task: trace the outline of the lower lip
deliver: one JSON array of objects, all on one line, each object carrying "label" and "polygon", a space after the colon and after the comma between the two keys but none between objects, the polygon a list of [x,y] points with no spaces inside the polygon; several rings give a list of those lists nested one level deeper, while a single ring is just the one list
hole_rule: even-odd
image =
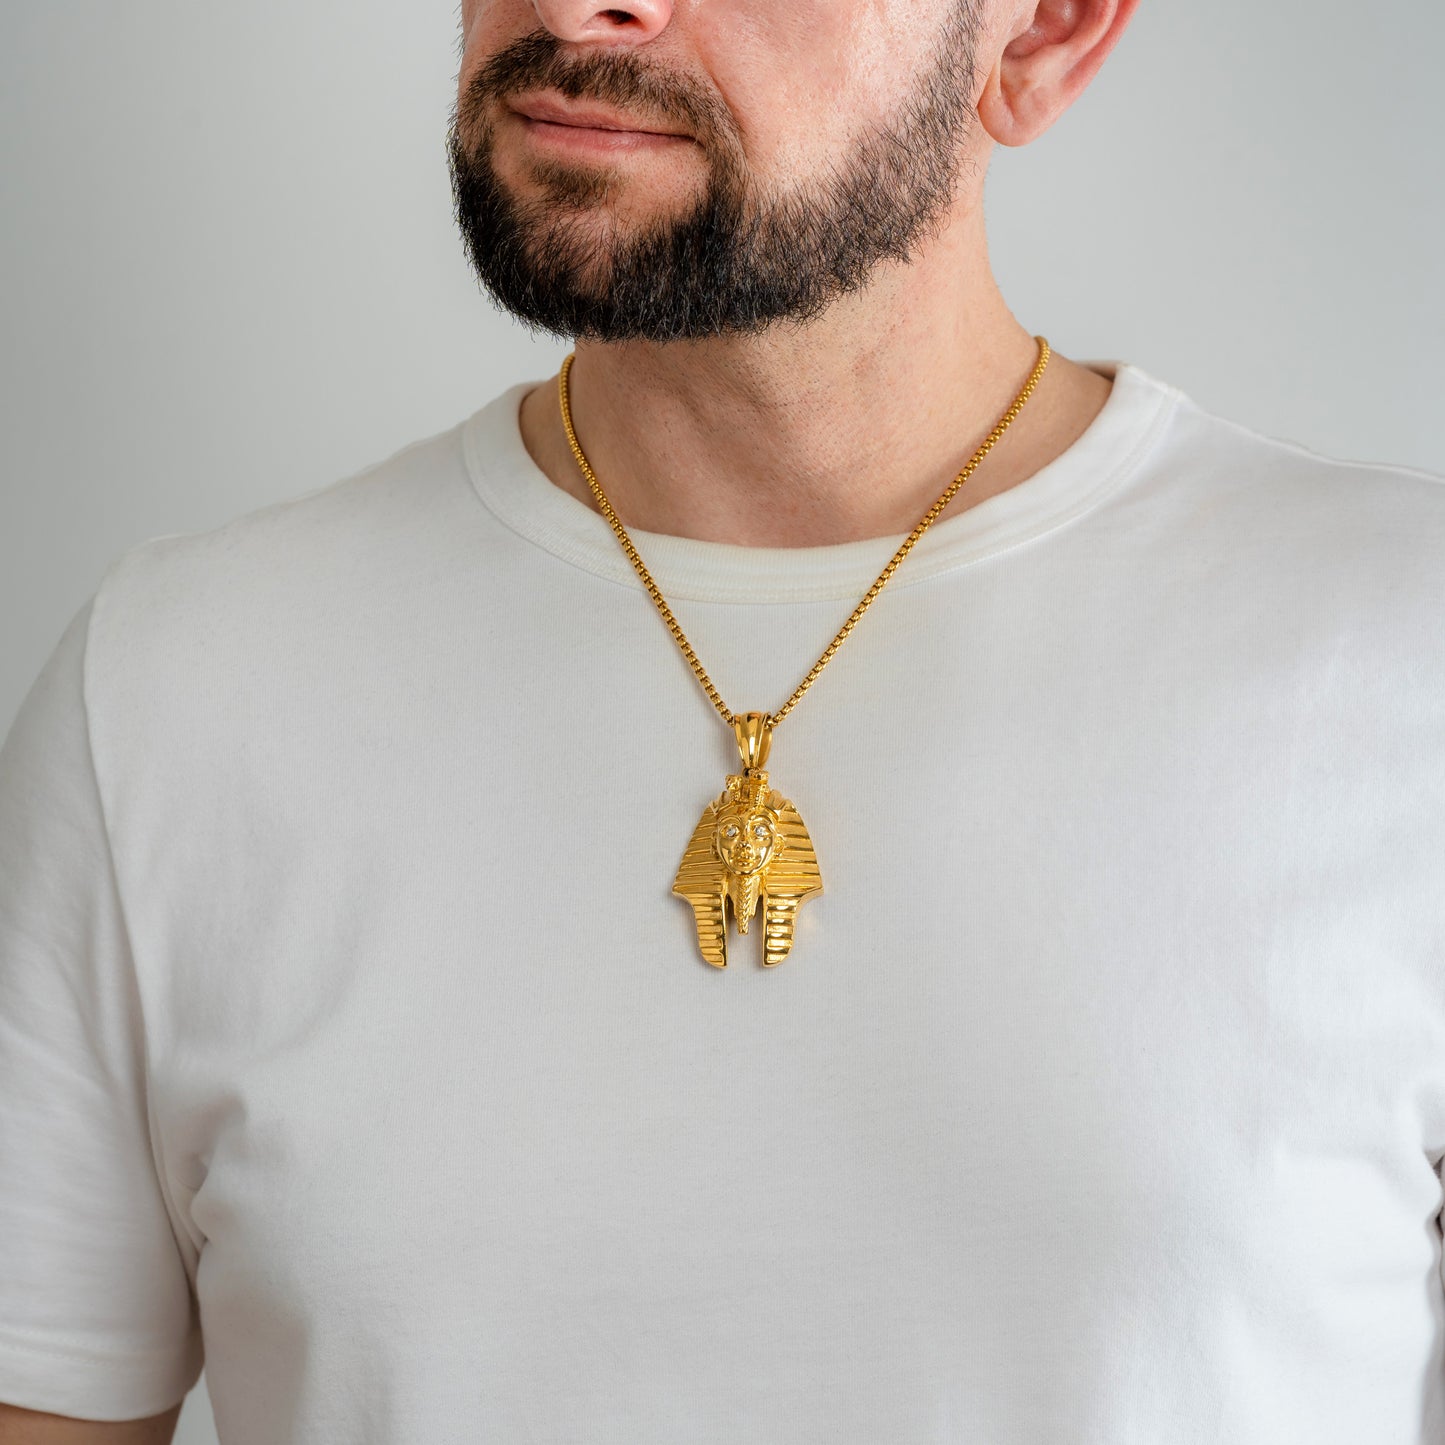
[{"label": "lower lip", "polygon": [[517,117],[528,136],[546,146],[575,152],[614,153],[665,148],[690,143],[690,137],[641,131],[607,129],[568,125],[538,120],[516,113]]}]

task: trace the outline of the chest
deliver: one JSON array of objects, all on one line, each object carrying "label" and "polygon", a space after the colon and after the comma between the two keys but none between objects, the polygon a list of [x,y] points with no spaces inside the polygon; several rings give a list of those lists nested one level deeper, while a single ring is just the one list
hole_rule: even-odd
[{"label": "chest", "polygon": [[[159,1125],[200,1252],[198,1283],[210,1337],[234,1340],[238,1362],[286,1320],[296,1347],[445,1396],[502,1430],[516,1431],[538,1380],[570,1372],[556,1422],[627,1421],[619,1400],[675,1411],[656,1438],[681,1438],[699,1417],[769,1437],[799,1408],[848,1430],[989,1428],[988,1409],[1091,1411],[1115,1439],[1158,1438],[1176,1412],[1227,1422],[1261,1350],[1369,1371],[1362,1321],[1417,1353],[1427,1348],[1439,1183],[1426,1154],[1445,1062],[1445,1016],[1427,964],[1440,926],[1424,890],[1414,791],[1305,738],[1294,715],[1251,715],[1247,688],[1186,699],[1159,692],[1145,724],[1107,679],[1065,695],[1022,678],[1013,706],[971,706],[959,677],[937,672],[913,725],[860,726],[863,698],[778,734],[768,770],[807,821],[825,887],[800,908],[792,954],[774,970],[758,967],[761,939],[732,937],[726,971],[701,962],[691,907],[669,890],[695,821],[737,757],[656,733],[621,767],[547,738],[485,736],[406,751],[358,791],[348,770],[313,768],[302,807],[279,793],[250,805],[251,843],[170,935],[164,976],[151,979]],[[1289,1409],[1283,1384],[1260,1410]]]}]

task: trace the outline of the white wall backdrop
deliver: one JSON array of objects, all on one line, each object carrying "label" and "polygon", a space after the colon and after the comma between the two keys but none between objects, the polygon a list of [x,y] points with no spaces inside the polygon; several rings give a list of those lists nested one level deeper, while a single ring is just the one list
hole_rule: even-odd
[{"label": "white wall backdrop", "polygon": [[[361,0],[196,5],[195,0],[3,0],[0,20],[0,732],[71,617],[121,550],[150,535],[199,529],[339,478],[461,418],[514,380],[551,375],[566,347],[532,339],[479,295],[452,227],[443,142],[457,60],[455,8]],[[1038,144],[996,154],[987,192],[994,265],[1017,317],[1070,356],[1132,360],[1224,415],[1334,455],[1445,470],[1445,224],[1439,58],[1445,51],[1445,7],[1432,0],[1148,1],[1085,98]],[[186,1401],[178,1441],[215,1444],[203,1385]]]}]

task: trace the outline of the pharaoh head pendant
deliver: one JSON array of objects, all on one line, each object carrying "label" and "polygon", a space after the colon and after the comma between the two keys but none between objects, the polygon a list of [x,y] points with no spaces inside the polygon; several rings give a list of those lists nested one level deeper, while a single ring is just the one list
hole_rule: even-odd
[{"label": "pharaoh head pendant", "polygon": [[694,907],[700,950],[705,961],[719,969],[727,965],[727,910],[730,905],[739,934],[745,934],[761,899],[764,925],[763,966],[770,967],[782,962],[792,946],[795,917],[800,901],[824,887],[809,832],[793,804],[768,786],[768,773],[762,769],[770,747],[770,729],[763,714],[751,711],[733,722],[742,761],[742,772],[727,776],[725,790],[705,808],[682,857],[672,889]]}]

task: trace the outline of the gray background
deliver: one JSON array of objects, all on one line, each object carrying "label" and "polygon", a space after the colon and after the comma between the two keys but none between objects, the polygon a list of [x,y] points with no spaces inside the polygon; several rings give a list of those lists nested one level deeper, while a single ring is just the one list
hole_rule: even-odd
[{"label": "gray background", "polygon": [[[3,730],[67,622],[120,551],[150,535],[197,530],[344,476],[462,418],[514,380],[550,376],[567,348],[531,338],[479,295],[452,227],[443,143],[458,57],[456,10],[364,0],[198,5],[192,0],[77,0],[64,6],[5,0],[0,20],[0,726]],[[1333,455],[1445,470],[1445,287],[1438,59],[1445,50],[1445,7],[1431,0],[1148,1],[1079,104],[1034,146],[996,152],[986,192],[992,254],[1004,295],[1021,322],[1072,357],[1131,360],[1220,414]],[[214,1445],[204,1383],[186,1401],[177,1440]]]}]

